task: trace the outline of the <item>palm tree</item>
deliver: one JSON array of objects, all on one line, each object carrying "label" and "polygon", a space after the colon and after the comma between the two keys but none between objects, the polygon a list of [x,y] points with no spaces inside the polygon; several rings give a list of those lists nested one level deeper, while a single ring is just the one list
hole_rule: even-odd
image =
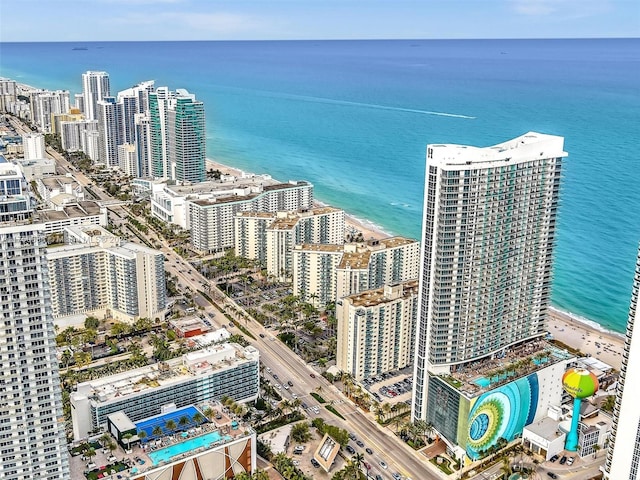
[{"label": "palm tree", "polygon": [[212,419],[214,412],[210,407],[207,407],[203,410],[203,414],[210,420]]},{"label": "palm tree", "polygon": [[152,435],[157,438],[157,437],[161,437],[163,434],[164,433],[162,427],[161,427],[158,425],[154,427],[152,431]]},{"label": "palm tree", "polygon": [[204,418],[204,417],[200,412],[196,412],[193,416],[192,418],[194,422],[198,425],[203,422]]},{"label": "palm tree", "polygon": [[138,438],[142,441],[147,437],[147,432],[144,430],[139,430],[137,433]]},{"label": "palm tree", "polygon": [[185,427],[191,423],[191,418],[185,415],[183,416],[181,416],[178,423],[180,426],[184,428]]}]

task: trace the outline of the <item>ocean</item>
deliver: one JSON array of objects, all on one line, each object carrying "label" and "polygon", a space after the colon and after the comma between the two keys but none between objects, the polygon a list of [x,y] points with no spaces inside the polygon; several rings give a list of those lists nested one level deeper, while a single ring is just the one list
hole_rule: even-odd
[{"label": "ocean", "polygon": [[454,143],[489,147],[532,130],[564,136],[566,152],[554,273],[553,302],[556,307],[616,332],[625,331],[635,262],[640,235],[640,159],[637,146],[640,130],[640,39],[588,39],[582,40],[460,40],[196,42],[0,43],[0,75],[38,87],[81,93],[81,74],[88,70],[105,70],[110,74],[112,94],[144,80],[154,79],[157,86],[187,89],[206,104],[208,157],[247,171],[267,173],[280,180],[305,179],[314,183],[317,199],[377,225],[388,233],[420,238],[425,152],[427,143]]}]

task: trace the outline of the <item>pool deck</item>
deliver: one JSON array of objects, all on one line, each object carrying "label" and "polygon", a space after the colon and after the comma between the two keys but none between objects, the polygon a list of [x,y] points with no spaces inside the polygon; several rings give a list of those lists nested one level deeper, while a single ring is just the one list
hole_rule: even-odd
[{"label": "pool deck", "polygon": [[[458,366],[456,371],[450,374],[449,380],[444,380],[451,384],[455,383],[454,388],[467,395],[476,396],[509,382],[530,374],[536,371],[572,357],[573,356],[542,339],[532,342],[528,342],[508,349],[503,358],[486,358]],[[500,376],[502,380],[494,381],[484,387],[476,382],[489,378],[499,371],[504,372]],[[535,361],[536,356],[544,357],[545,361]],[[518,366],[517,370],[510,370],[508,368]]]},{"label": "pool deck", "polygon": [[[102,478],[108,480],[129,479],[132,473],[138,474],[154,467],[153,460],[146,454],[151,451],[157,450],[186,441],[202,434],[219,431],[222,436],[229,436],[234,439],[245,435],[246,426],[242,422],[220,405],[210,406],[218,416],[196,428],[194,433],[185,438],[181,437],[181,432],[166,436],[156,441],[148,441],[144,449],[141,445],[133,445],[128,454],[119,446],[113,453],[119,462],[124,462],[132,468],[136,468],[138,472],[126,470],[113,475],[106,475]],[[86,474],[88,460],[84,460],[79,456],[70,456],[71,475],[70,480],[86,480]],[[107,450],[99,449],[91,460],[98,468],[104,465],[109,465],[107,458],[113,454]],[[234,420],[239,424],[236,430],[232,429],[231,425]],[[190,454],[190,451],[175,457],[174,460]],[[143,464],[139,463],[140,460],[145,462]]]}]

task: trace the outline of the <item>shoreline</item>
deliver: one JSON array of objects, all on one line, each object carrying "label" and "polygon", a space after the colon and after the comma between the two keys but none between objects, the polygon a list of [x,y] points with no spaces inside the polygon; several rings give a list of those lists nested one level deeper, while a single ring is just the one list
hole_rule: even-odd
[{"label": "shoreline", "polygon": [[[361,219],[349,214],[345,210],[345,229],[351,233],[361,232],[364,239],[367,240],[373,239],[378,240],[392,236],[386,232],[380,227],[364,219]],[[221,163],[207,156],[206,161],[206,166],[207,170],[213,168],[218,170],[223,173],[240,177],[250,173],[235,167]],[[321,207],[328,205],[314,198],[313,203],[314,207]]]},{"label": "shoreline", "polygon": [[[550,306],[548,317],[548,329],[550,334],[559,341],[571,347],[579,350],[584,354],[600,360],[619,370],[621,365],[621,361],[625,338],[623,334],[606,329],[596,322],[576,315],[570,312],[561,310],[554,306]],[[371,224],[365,220],[359,219],[345,212],[345,221],[346,227],[361,231],[365,240],[385,238],[391,236],[379,227]],[[238,176],[250,173],[235,167],[222,163],[207,157],[207,170],[211,167],[218,169],[223,173]],[[327,206],[322,202],[314,199],[314,206]],[[596,347],[597,342],[602,348]]]},{"label": "shoreline", "polygon": [[[604,328],[596,321],[581,317],[570,312],[561,310],[553,305],[549,309],[548,324],[550,333],[559,341],[579,350],[584,354],[589,354],[593,357],[603,361],[618,370],[620,369],[622,354],[624,347],[624,334]],[[374,239],[380,239],[392,236],[380,227],[368,221],[349,215],[345,210],[345,226],[361,232],[365,240]],[[211,158],[206,158],[206,168],[214,167],[224,173],[239,176],[250,173],[230,165],[224,164]],[[35,87],[16,81],[18,87],[24,91],[39,90]],[[314,206],[321,206],[326,205],[314,198]],[[601,346],[595,346],[596,342]]]}]

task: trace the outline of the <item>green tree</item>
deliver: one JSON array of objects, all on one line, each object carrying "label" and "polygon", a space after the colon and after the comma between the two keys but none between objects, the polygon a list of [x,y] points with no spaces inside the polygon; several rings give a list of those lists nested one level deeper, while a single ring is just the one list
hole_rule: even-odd
[{"label": "green tree", "polygon": [[301,422],[296,424],[292,427],[291,434],[293,440],[299,443],[305,443],[311,439],[311,434],[309,430],[309,424],[306,422]]},{"label": "green tree", "polygon": [[152,435],[157,438],[162,436],[164,433],[162,427],[161,427],[158,425],[154,427],[152,431]]},{"label": "green tree", "polygon": [[171,432],[175,431],[177,427],[176,423],[173,419],[169,419],[165,424],[165,428]]},{"label": "green tree", "polygon": [[96,330],[99,328],[100,322],[98,318],[92,316],[88,316],[85,320],[84,325],[85,329]]}]

